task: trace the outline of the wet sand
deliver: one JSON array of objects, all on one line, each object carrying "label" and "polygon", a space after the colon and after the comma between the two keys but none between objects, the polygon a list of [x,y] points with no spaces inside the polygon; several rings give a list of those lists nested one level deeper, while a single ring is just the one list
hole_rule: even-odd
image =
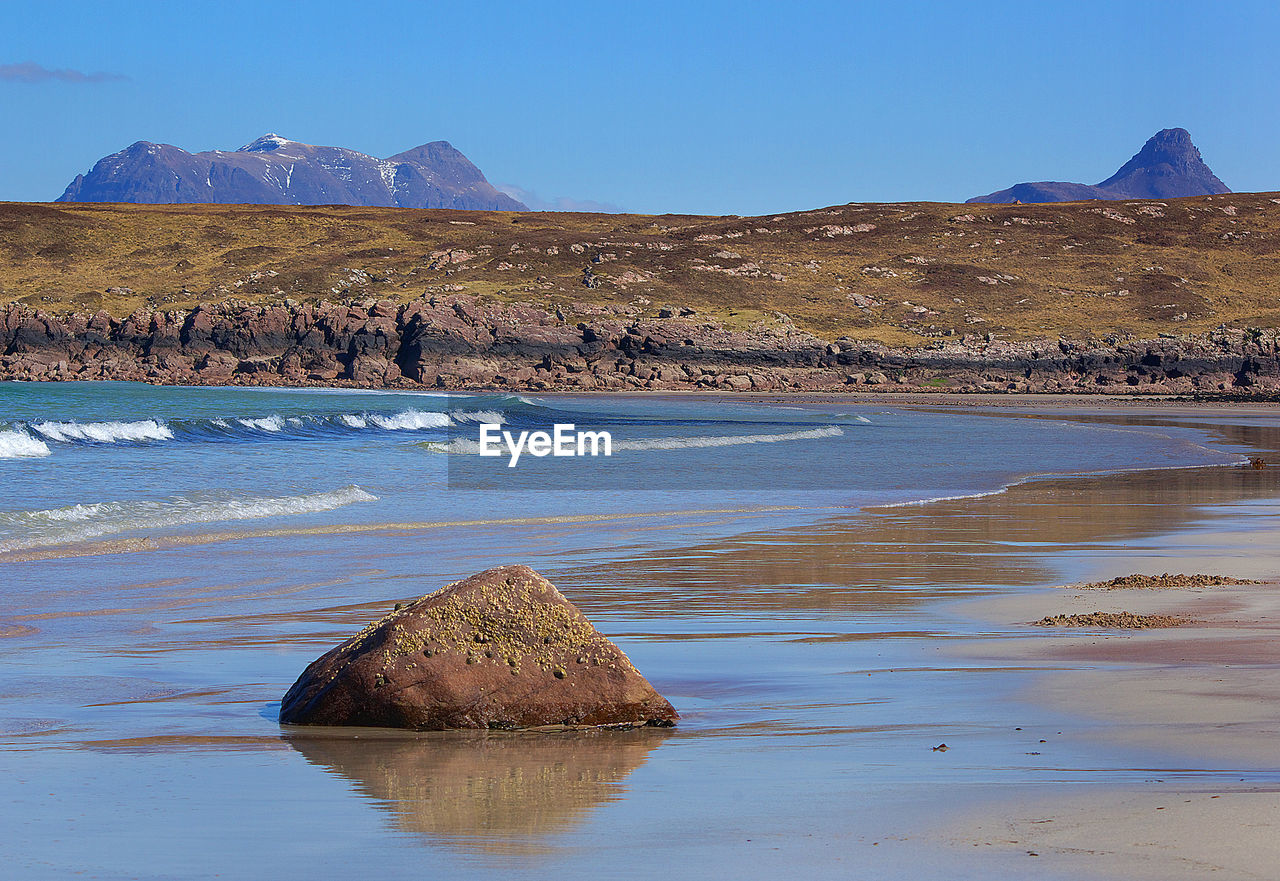
[{"label": "wet sand", "polygon": [[[430,870],[460,877],[679,872],[685,877],[824,875],[891,878],[1154,877],[1249,877],[1248,860],[1272,854],[1280,777],[1265,743],[1275,740],[1280,693],[1269,642],[1280,613],[1275,586],[1079,594],[1053,585],[1136,572],[1199,571],[1258,578],[1280,574],[1280,470],[1225,467],[1032,480],[995,495],[860,512],[703,509],[636,517],[361,524],[356,529],[212,531],[92,554],[3,560],[4,572],[33,586],[0,610],[0,644],[11,651],[0,685],[0,791],[13,805],[0,855],[30,877],[197,877],[314,877],[320,867],[359,860],[369,874]],[[306,662],[393,604],[483,565],[498,551],[546,572],[683,712],[675,732],[547,738],[282,729],[274,720],[276,700]],[[1028,625],[1044,615],[1102,610],[1192,615],[1204,624],[1130,634],[1051,632]],[[1215,413],[1217,438],[1237,451],[1275,454],[1278,428],[1240,411]],[[1203,410],[1159,410],[1159,420],[1202,426]],[[142,870],[134,846],[142,828],[151,844]],[[1095,416],[1129,425],[1129,414],[1103,409]]]},{"label": "wet sand", "polygon": [[[917,856],[942,843],[944,863],[961,876],[981,864],[998,877],[1197,878],[1271,878],[1280,852],[1280,572],[1280,471],[1237,468],[1036,481],[990,498],[928,504],[926,517],[888,511],[856,558],[822,561],[883,585],[919,578],[937,589],[963,592],[966,584],[1000,584],[1018,590],[944,604],[967,621],[948,635],[988,632],[991,636],[948,640],[944,652],[989,670],[1039,671],[1010,700],[1052,710],[1077,723],[1045,734],[1027,755],[1052,754],[1068,742],[1107,745],[1132,766],[1081,774],[1063,765],[1061,779],[997,785],[950,814],[921,805],[926,824],[907,821],[880,843]],[[1122,413],[1084,401],[1039,413],[1125,424],[1214,425],[1222,440],[1274,461],[1280,437],[1274,424],[1249,425],[1250,417],[1275,414],[1275,407],[1213,406],[1182,412],[1134,401]],[[1132,572],[1202,572],[1265,580],[1261,583],[1160,590],[1091,590],[1043,584],[1054,567],[1083,579],[1108,578]],[[1071,629],[1048,632],[1030,625],[1044,616],[1097,612],[1186,617],[1189,625],[1159,630]],[[853,545],[819,528],[811,536],[815,556]],[[899,568],[903,548],[916,549],[907,573]],[[752,566],[768,576],[770,561],[757,559]]]},{"label": "wet sand", "polygon": [[1257,529],[1208,529],[1186,534],[1184,550],[1155,546],[1134,550],[1118,547],[1112,560],[1118,571],[1273,573],[1263,584],[1163,589],[1084,590],[1068,586],[963,604],[959,610],[989,624],[1035,621],[1041,615],[1101,611],[1184,616],[1195,623],[1159,630],[1074,629],[1032,632],[965,644],[959,654],[988,663],[1046,665],[1055,668],[1026,687],[1019,698],[1095,724],[1089,736],[1145,761],[1152,775],[1140,784],[1066,785],[1010,795],[946,825],[939,837],[952,849],[1035,855],[1037,867],[1069,876],[1109,878],[1272,878],[1280,849],[1280,599],[1280,505],[1252,512]]}]

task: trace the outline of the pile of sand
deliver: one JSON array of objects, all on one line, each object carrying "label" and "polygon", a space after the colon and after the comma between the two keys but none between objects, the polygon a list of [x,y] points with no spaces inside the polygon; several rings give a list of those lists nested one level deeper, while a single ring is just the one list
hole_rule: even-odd
[{"label": "pile of sand", "polygon": [[1116,613],[1096,611],[1091,613],[1068,615],[1062,614],[1045,617],[1033,623],[1038,626],[1055,627],[1092,627],[1134,629],[1173,627],[1192,623],[1192,619],[1183,616],[1161,615],[1143,615],[1125,611]]},{"label": "pile of sand", "polygon": [[1192,575],[1164,573],[1160,575],[1131,574],[1104,581],[1071,586],[1080,589],[1116,590],[1121,589],[1169,589],[1211,586],[1260,584],[1260,581],[1234,578],[1220,575],[1194,574]]}]

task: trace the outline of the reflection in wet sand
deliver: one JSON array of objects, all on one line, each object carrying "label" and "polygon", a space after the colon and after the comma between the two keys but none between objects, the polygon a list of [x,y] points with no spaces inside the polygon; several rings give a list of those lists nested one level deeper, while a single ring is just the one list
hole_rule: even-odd
[{"label": "reflection in wet sand", "polygon": [[485,734],[442,732],[417,736],[368,728],[354,735],[354,730],[321,730],[289,733],[285,740],[312,764],[324,767],[353,782],[359,790],[391,813],[404,833],[465,849],[511,853],[544,852],[549,846],[540,838],[569,829],[597,806],[621,799],[626,790],[620,785],[669,734],[656,729],[629,731],[497,733]]},{"label": "reflection in wet sand", "polygon": [[1256,470],[1231,466],[1031,480],[987,496],[873,510],[788,529],[745,533],[724,540],[682,548],[659,548],[625,563],[584,566],[558,576],[561,584],[589,614],[628,607],[635,611],[694,616],[756,610],[775,615],[804,615],[811,612],[874,612],[916,604],[931,598],[990,592],[994,586],[1029,586],[1052,583],[1059,575],[1048,568],[1042,552],[1052,547],[1123,542],[1170,533],[1204,516],[1204,507],[1280,497],[1280,469]]},{"label": "reflection in wet sand", "polygon": [[424,532],[447,529],[468,529],[499,526],[518,526],[575,525],[664,518],[676,515],[700,515],[774,513],[805,510],[804,506],[783,505],[606,514],[595,514],[403,523],[353,523],[318,526],[167,535],[141,538],[82,542],[39,549],[0,552],[0,562],[33,562],[81,557],[159,551],[165,549],[218,544],[246,539],[361,534],[417,535]]}]

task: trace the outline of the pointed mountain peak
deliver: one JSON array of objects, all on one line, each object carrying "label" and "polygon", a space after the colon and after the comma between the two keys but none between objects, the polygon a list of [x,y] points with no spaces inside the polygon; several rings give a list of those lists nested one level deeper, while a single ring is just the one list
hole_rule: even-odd
[{"label": "pointed mountain peak", "polygon": [[1200,153],[1195,146],[1188,131],[1182,128],[1168,128],[1158,132],[1149,139],[1140,152],[1145,153],[1158,151],[1164,154],[1173,155],[1193,153],[1198,157]]},{"label": "pointed mountain peak", "polygon": [[1108,200],[1127,199],[1169,198],[1228,193],[1229,189],[1203,161],[1200,153],[1187,130],[1180,128],[1163,129],[1147,140],[1143,147],[1112,176],[1096,185],[1045,181],[1019,184],[1005,190],[967,200],[971,202],[993,203],[1070,201],[1094,199]]},{"label": "pointed mountain peak", "polygon": [[1110,186],[1136,172],[1164,167],[1166,173],[1202,178],[1214,178],[1209,168],[1204,164],[1200,152],[1185,129],[1174,128],[1163,130],[1152,136],[1136,154],[1110,178],[1097,186],[1104,187]]}]

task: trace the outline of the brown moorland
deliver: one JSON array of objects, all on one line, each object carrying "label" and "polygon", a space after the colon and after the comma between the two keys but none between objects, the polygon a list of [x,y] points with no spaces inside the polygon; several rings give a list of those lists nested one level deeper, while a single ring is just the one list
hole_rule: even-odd
[{"label": "brown moorland", "polygon": [[460,293],[486,300],[535,304],[572,319],[576,309],[593,304],[637,307],[644,315],[684,307],[736,329],[787,321],[829,340],[841,336],[912,347],[942,336],[991,333],[1007,338],[1183,335],[1219,327],[1280,327],[1280,199],[1273,194],[1228,194],[1175,200],[995,205],[922,203],[854,204],[762,217],[480,212],[342,207],[0,203],[0,298],[53,312],[104,310],[119,318],[140,307],[178,309],[232,299],[253,302],[390,299],[404,302],[423,295]]}]

